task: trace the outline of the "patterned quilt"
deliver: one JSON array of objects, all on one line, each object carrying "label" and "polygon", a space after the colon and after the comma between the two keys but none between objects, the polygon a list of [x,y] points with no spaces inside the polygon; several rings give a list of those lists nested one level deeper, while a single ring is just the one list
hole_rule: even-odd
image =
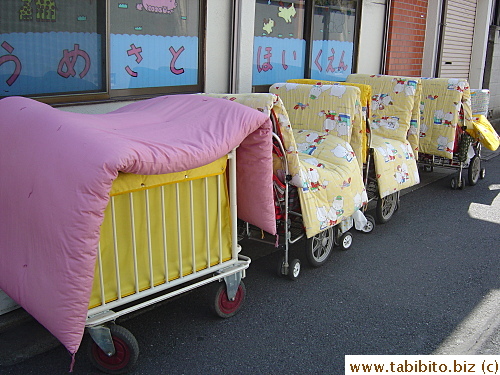
[{"label": "patterned quilt", "polygon": [[[345,138],[323,131],[313,131],[309,132],[304,129],[293,130],[289,116],[279,95],[260,93],[252,94],[208,94],[214,96],[238,102],[256,109],[274,118],[281,133],[287,154],[289,173],[293,176],[292,182],[298,189],[302,213],[307,237],[311,237],[331,226],[336,225],[348,218],[367,203],[367,196],[362,181],[359,165],[352,149],[346,139],[352,139],[351,134],[344,134],[346,128],[351,129],[348,121],[335,132]],[[315,114],[322,123],[331,124],[325,113]],[[284,172],[280,164],[274,164],[276,176],[283,177]],[[305,108],[309,107],[306,102]],[[301,108],[300,104],[297,109]]]},{"label": "patterned quilt", "polygon": [[362,152],[362,115],[360,101],[360,90],[355,87],[343,85],[312,85],[289,83],[278,83],[269,88],[271,92],[279,96],[285,106],[288,117],[282,119],[283,136],[289,155],[290,170],[293,177],[292,183],[299,188],[299,195],[307,236],[311,236],[350,217],[368,202],[362,178],[362,160],[357,158],[357,154]]},{"label": "patterned quilt", "polygon": [[362,122],[360,132],[362,140],[362,153],[357,153],[358,159],[365,163],[366,163],[368,153],[369,145],[367,134],[368,129],[367,124],[367,120],[369,116],[369,111],[372,95],[372,91],[371,86],[363,84],[344,82],[339,82],[322,80],[306,79],[291,79],[286,81],[289,83],[294,83],[318,85],[324,84],[328,85],[337,84],[343,85],[354,86],[360,89],[360,100],[362,112]]},{"label": "patterned quilt", "polygon": [[421,89],[421,78],[411,78],[380,75],[350,74],[346,82],[366,84],[372,86],[372,93],[370,113],[371,149],[373,149],[376,174],[381,198],[414,185],[420,182],[416,160],[419,148],[418,137],[420,119],[419,112]]},{"label": "patterned quilt", "polygon": [[424,153],[442,157],[452,159],[454,150],[457,130],[457,126],[466,126],[467,129],[472,129],[472,118],[470,89],[467,81],[462,79],[434,78],[423,78],[422,83],[421,118],[420,133],[420,151]]}]

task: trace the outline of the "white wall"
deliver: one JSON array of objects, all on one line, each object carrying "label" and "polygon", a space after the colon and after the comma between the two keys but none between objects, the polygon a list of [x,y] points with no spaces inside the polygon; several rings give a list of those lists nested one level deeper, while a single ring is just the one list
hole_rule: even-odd
[{"label": "white wall", "polygon": [[224,0],[207,0],[206,46],[205,75],[205,91],[213,93],[225,93],[229,92],[230,57],[231,55],[231,37],[232,1]]},{"label": "white wall", "polygon": [[470,69],[469,82],[471,88],[482,88],[487,47],[490,21],[491,18],[492,0],[477,0],[476,19],[474,30],[473,44]]},{"label": "white wall", "polygon": [[386,0],[366,0],[362,2],[362,16],[360,30],[359,44],[358,53],[357,72],[367,74],[377,74],[381,73],[381,65],[383,50],[385,35],[385,26]]},{"label": "white wall", "polygon": [[238,11],[236,15],[236,43],[234,46],[236,56],[234,63],[234,81],[231,88],[234,93],[250,93],[252,90],[252,77],[253,55],[254,32],[255,16],[255,2],[246,0],[235,0],[238,5],[236,8]]},{"label": "white wall", "polygon": [[489,108],[491,112],[491,117],[490,121],[492,122],[499,133],[500,133],[500,29],[494,28],[491,32],[491,39],[492,43],[491,47],[493,48],[491,66],[491,70],[487,84],[490,91],[490,99]]},{"label": "white wall", "polygon": [[429,1],[428,5],[426,23],[426,29],[424,45],[424,51],[422,65],[422,76],[427,77],[436,77],[436,68],[438,47],[439,25],[441,20],[442,0]]}]

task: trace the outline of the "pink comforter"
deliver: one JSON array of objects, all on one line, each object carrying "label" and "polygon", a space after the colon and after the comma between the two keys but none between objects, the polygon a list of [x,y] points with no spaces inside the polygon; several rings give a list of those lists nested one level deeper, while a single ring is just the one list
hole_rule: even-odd
[{"label": "pink comforter", "polygon": [[273,234],[276,232],[272,191],[271,128],[269,118],[254,109],[226,100],[197,95],[175,95],[140,101],[104,115],[79,114],[64,112],[33,100],[20,97],[11,97],[0,100],[0,266],[0,287],[58,338],[71,354],[77,352],[83,334],[91,289],[100,228],[112,183],[119,171],[138,174],[162,174],[186,170],[212,162],[238,146],[238,201],[239,217]]}]

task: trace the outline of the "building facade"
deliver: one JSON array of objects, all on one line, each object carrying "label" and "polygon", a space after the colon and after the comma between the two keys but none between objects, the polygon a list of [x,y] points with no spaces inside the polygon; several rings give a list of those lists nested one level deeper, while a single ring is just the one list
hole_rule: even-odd
[{"label": "building facade", "polygon": [[[71,2],[66,0],[2,0],[3,7],[0,22],[0,98],[15,95],[31,97],[67,111],[86,113],[106,113],[138,99],[167,94],[206,92],[219,93],[241,93],[266,90],[273,83],[292,78],[310,78],[343,81],[351,72],[408,76],[467,78],[472,88],[488,88],[491,92],[489,119],[499,129],[500,116],[500,5],[494,0],[225,0],[120,0]],[[13,304],[0,290],[0,314],[9,311]]]}]

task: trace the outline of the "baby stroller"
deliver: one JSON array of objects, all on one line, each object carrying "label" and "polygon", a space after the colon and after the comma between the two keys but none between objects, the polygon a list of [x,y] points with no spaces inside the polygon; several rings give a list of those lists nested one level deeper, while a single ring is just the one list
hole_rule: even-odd
[{"label": "baby stroller", "polygon": [[421,89],[420,79],[380,75],[352,74],[347,77],[347,83],[356,83],[370,86],[372,91],[368,110],[370,134],[370,151],[368,155],[365,172],[368,194],[372,196],[376,195],[377,202],[376,215],[378,223],[385,223],[390,220],[400,205],[400,191],[420,182],[416,161],[418,152],[418,137],[419,119],[418,106]]},{"label": "baby stroller", "polygon": [[[270,241],[263,236],[259,236],[259,229],[249,223],[244,223],[240,233],[241,237],[271,243],[285,251],[278,264],[278,274],[294,280],[298,278],[301,268],[300,259],[290,260],[288,247],[306,236],[306,258],[311,266],[318,267],[324,264],[330,256],[334,245],[339,245],[343,249],[349,249],[352,243],[352,235],[349,231],[356,220],[358,226],[364,227],[367,221],[360,210],[367,200],[359,167],[354,157],[348,163],[354,172],[351,178],[341,172],[334,172],[335,166],[309,154],[299,152],[287,112],[280,98],[272,94],[238,94],[234,95],[217,95],[230,100],[234,100],[268,114],[274,124],[273,141],[273,160],[276,222],[278,232],[274,241]],[[334,187],[334,183],[327,191],[324,176],[330,176],[330,181],[340,181],[339,186]],[[319,193],[331,197],[329,203],[317,199]],[[351,194],[345,200],[347,204],[343,205],[344,197],[340,195],[341,191]],[[357,200],[357,207],[355,202],[354,195]],[[314,160],[315,164],[309,164]]]},{"label": "baby stroller", "polygon": [[470,186],[476,185],[479,179],[484,178],[485,170],[481,165],[481,150],[482,146],[479,138],[481,134],[474,131],[475,128],[471,103],[471,94],[468,82],[463,79],[427,78],[422,80],[423,91],[421,108],[422,116],[420,132],[420,155],[419,162],[425,172],[432,172],[436,166],[455,169],[459,172],[451,178],[450,185],[452,189],[464,189],[466,182],[463,172],[467,169],[467,181]]}]

